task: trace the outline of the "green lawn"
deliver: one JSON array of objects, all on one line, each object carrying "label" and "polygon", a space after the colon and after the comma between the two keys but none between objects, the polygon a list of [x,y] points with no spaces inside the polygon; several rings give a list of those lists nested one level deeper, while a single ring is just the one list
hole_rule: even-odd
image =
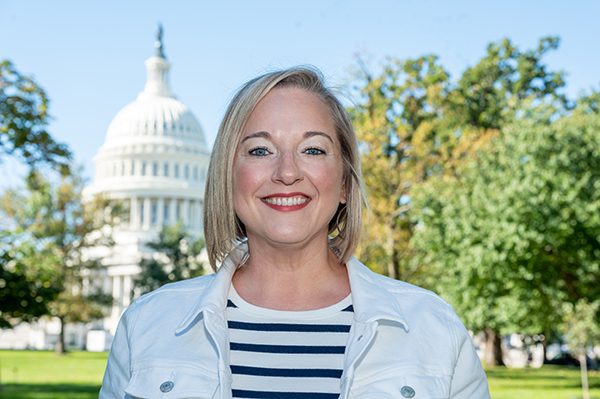
[{"label": "green lawn", "polygon": [[[53,352],[39,351],[0,351],[0,377],[4,389],[0,392],[0,399],[87,399],[97,398],[103,373],[106,363],[107,353],[72,352],[62,357],[55,356]],[[500,368],[487,370],[492,399],[568,399],[581,398],[581,383],[579,370],[547,365],[540,369],[512,369]],[[600,398],[600,373],[591,370],[589,377],[592,398]]]},{"label": "green lawn", "polygon": [[[516,398],[523,399],[567,399],[582,398],[581,381],[581,376],[579,368],[570,368],[563,366],[546,365],[539,369],[526,368],[522,369],[516,369],[498,368],[486,370],[492,399],[512,399]],[[600,398],[600,373],[592,370],[588,374],[591,398]]]},{"label": "green lawn", "polygon": [[0,392],[0,398],[21,399],[80,399],[97,398],[106,364],[107,353],[71,352],[65,356],[56,356],[53,352],[43,351],[0,351],[0,377],[3,388]]}]

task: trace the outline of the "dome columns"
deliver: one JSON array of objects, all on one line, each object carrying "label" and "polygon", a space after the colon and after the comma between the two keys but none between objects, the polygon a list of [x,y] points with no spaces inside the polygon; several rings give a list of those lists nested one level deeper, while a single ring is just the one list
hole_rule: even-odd
[{"label": "dome columns", "polygon": [[129,209],[130,215],[128,228],[132,231],[149,230],[159,230],[165,225],[177,223],[179,220],[183,221],[185,227],[193,231],[201,232],[203,227],[202,218],[202,200],[190,198],[181,198],[149,195],[151,196],[132,196],[129,201],[130,205]]}]

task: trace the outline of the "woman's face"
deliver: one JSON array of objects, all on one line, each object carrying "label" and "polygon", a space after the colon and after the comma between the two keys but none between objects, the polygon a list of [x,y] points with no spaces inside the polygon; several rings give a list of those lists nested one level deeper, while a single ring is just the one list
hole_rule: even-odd
[{"label": "woman's face", "polygon": [[328,225],[335,213],[340,202],[345,202],[342,188],[343,166],[340,145],[328,106],[315,94],[296,88],[282,88],[273,90],[260,101],[252,113],[242,133],[235,157],[233,172],[233,194],[235,211],[245,226],[249,242],[276,244],[296,244],[307,243],[314,239],[327,239]]}]

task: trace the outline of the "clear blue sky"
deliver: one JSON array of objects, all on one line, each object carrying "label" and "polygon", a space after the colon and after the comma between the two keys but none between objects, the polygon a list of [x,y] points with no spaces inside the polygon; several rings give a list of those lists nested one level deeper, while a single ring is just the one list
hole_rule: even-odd
[{"label": "clear blue sky", "polygon": [[[348,68],[355,63],[354,54],[360,52],[376,67],[385,57],[410,58],[429,53],[440,55],[443,66],[455,77],[483,56],[488,43],[507,37],[522,49],[535,47],[542,36],[557,35],[562,39],[560,49],[546,58],[550,69],[567,71],[567,94],[572,97],[600,84],[600,49],[598,29],[600,1],[465,1],[431,0],[413,1],[391,0],[351,1],[258,1],[58,1],[0,0],[0,59],[10,59],[20,72],[34,76],[51,98],[50,112],[55,117],[49,128],[56,140],[68,143],[77,162],[84,165],[87,177],[93,174],[92,159],[103,142],[110,121],[121,108],[135,99],[146,83],[144,61],[151,56],[158,22],[163,23],[165,53],[172,65],[170,80],[172,92],[194,112],[204,129],[208,143],[212,145],[222,113],[232,92],[247,79],[267,70],[299,64],[312,64],[322,69],[331,82],[341,84],[349,78]],[[0,167],[0,188],[16,180],[14,163],[6,159]]]}]

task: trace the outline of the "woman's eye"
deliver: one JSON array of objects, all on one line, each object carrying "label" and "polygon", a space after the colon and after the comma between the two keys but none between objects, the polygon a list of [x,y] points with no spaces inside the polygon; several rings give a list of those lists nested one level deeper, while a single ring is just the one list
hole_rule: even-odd
[{"label": "woman's eye", "polygon": [[325,151],[322,150],[318,148],[309,148],[304,151],[304,152],[309,155],[321,155],[326,154]]},{"label": "woman's eye", "polygon": [[260,156],[264,156],[268,155],[268,150],[265,148],[264,148],[261,147],[250,150],[249,153],[251,155]]}]

